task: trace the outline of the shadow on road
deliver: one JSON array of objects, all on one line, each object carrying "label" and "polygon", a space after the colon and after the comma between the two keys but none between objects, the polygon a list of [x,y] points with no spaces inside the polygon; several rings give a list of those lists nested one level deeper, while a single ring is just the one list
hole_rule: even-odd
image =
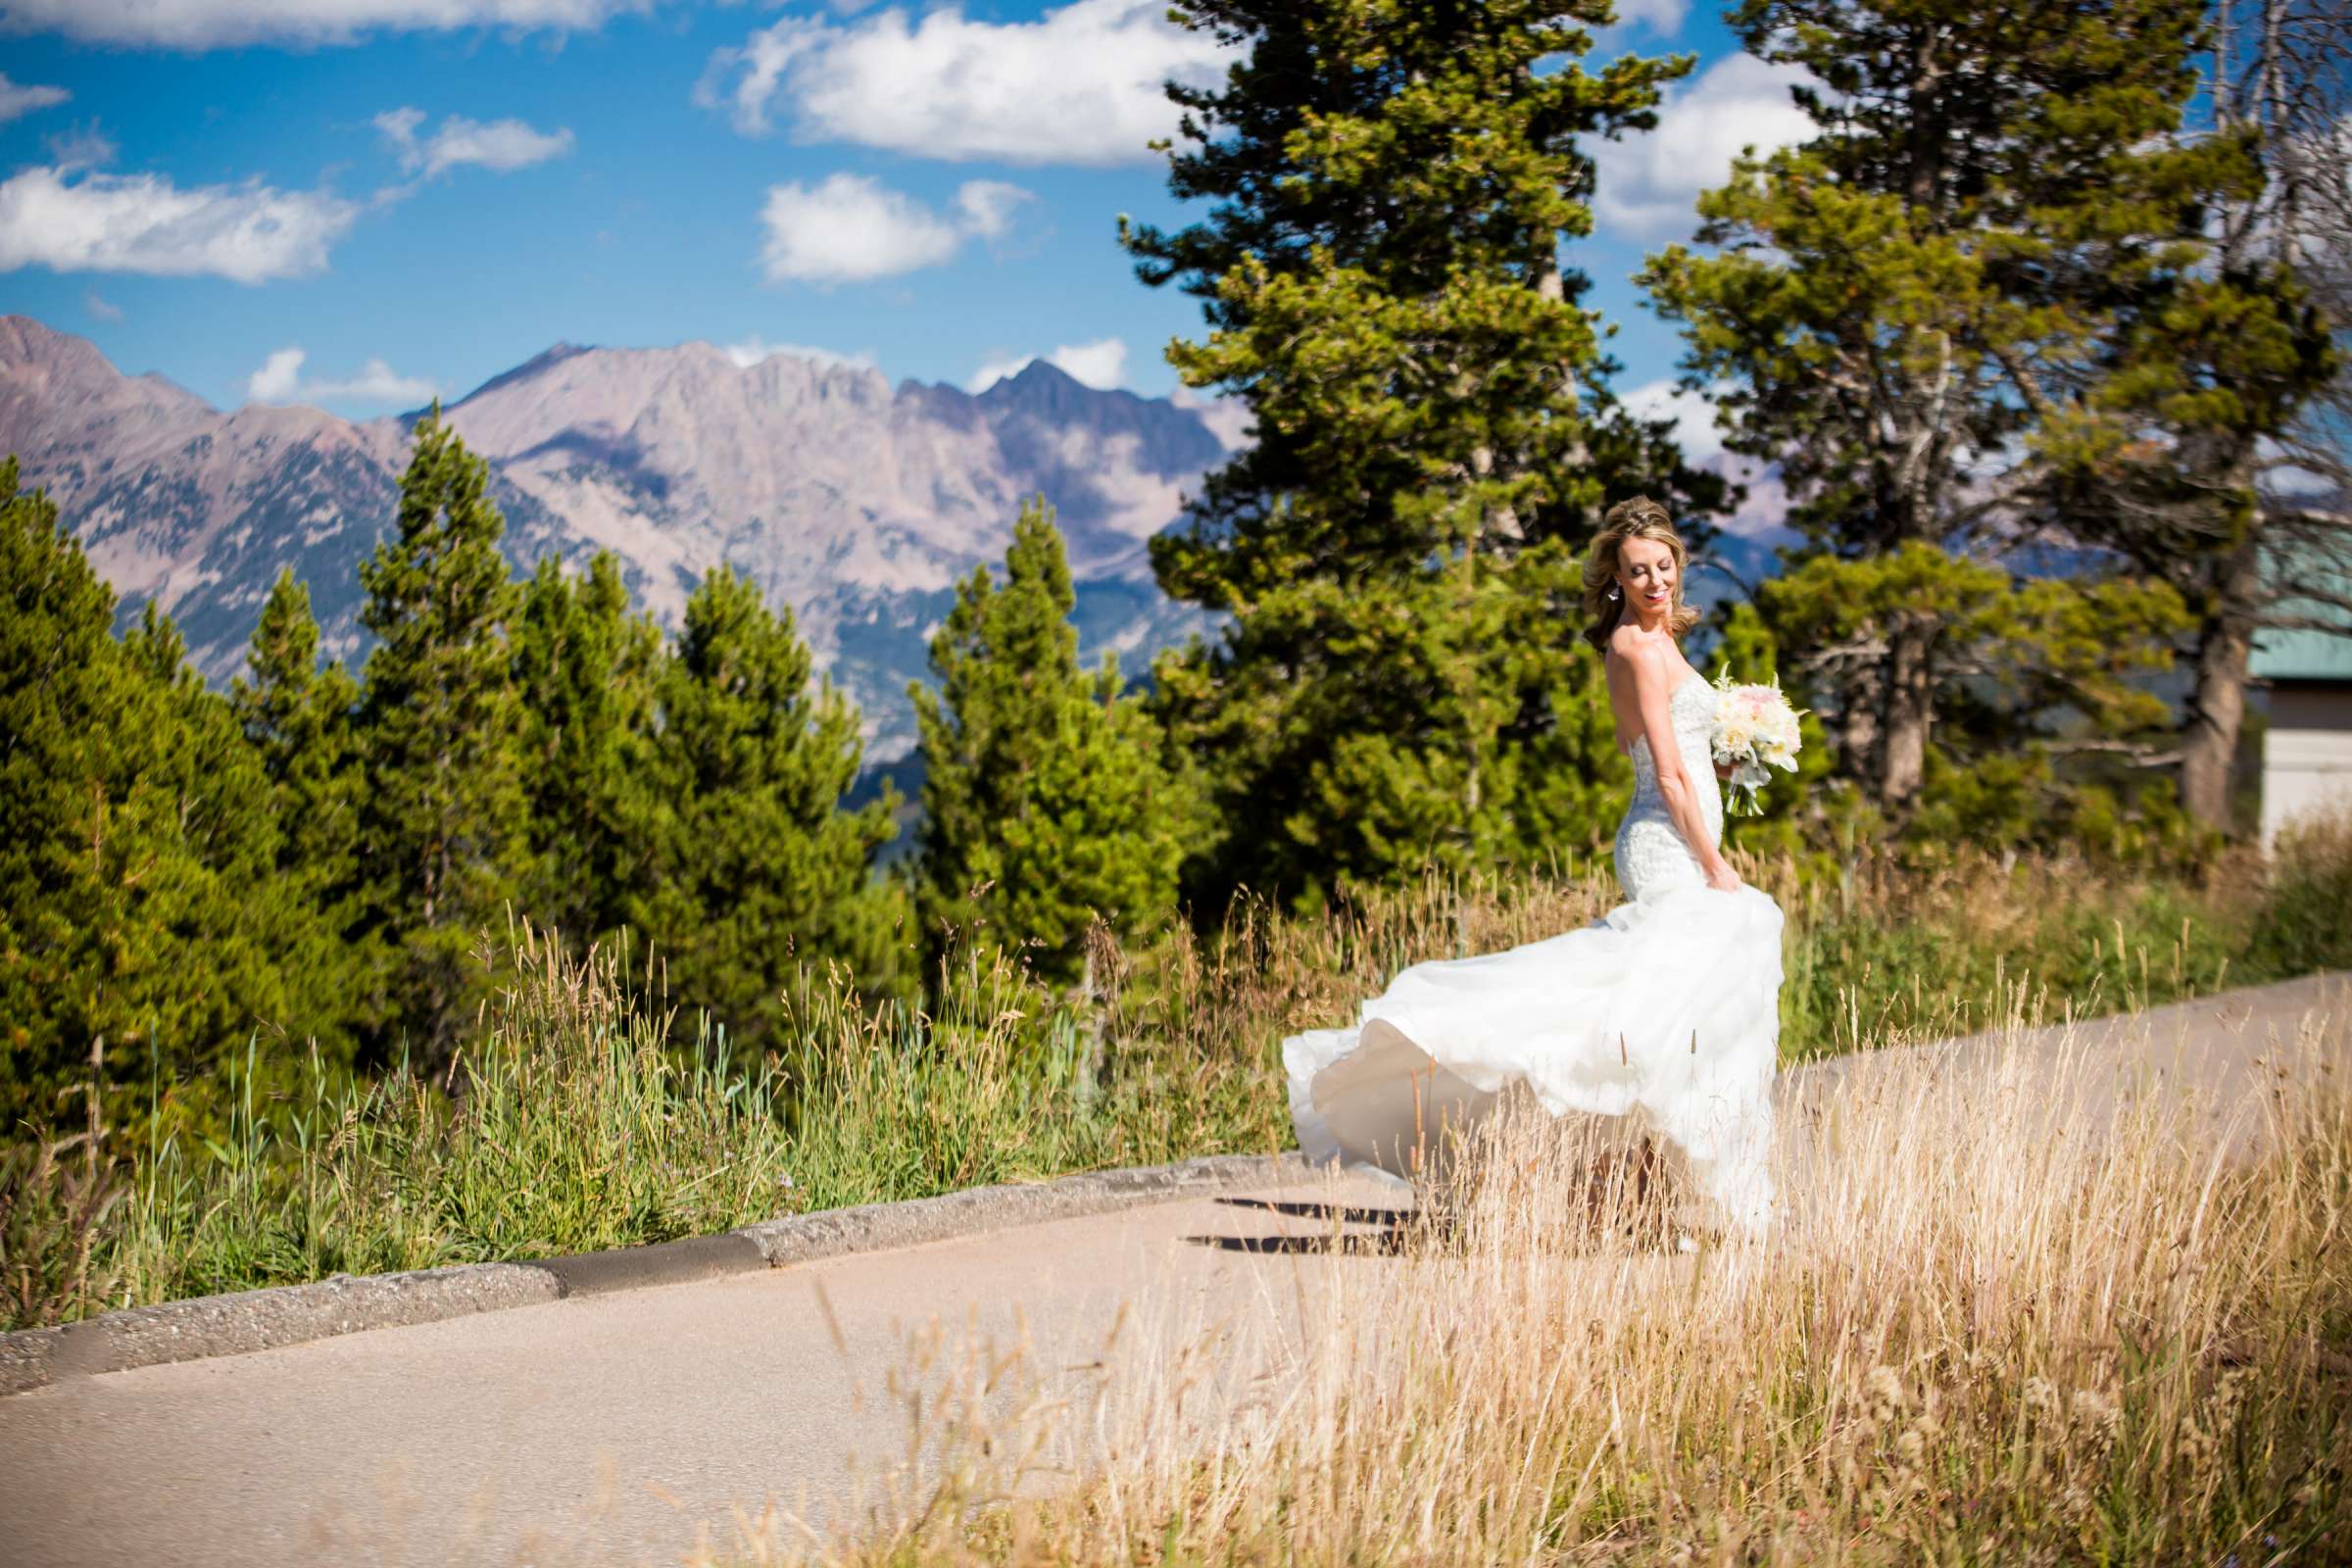
[{"label": "shadow on road", "polygon": [[1395,1227],[1410,1223],[1414,1212],[1409,1209],[1344,1206],[1315,1201],[1275,1200],[1250,1197],[1219,1197],[1214,1201],[1231,1206],[1257,1208],[1290,1216],[1330,1220],[1335,1219],[1348,1224],[1368,1224]]},{"label": "shadow on road", "polygon": [[1191,1236],[1184,1238],[1189,1244],[1216,1250],[1255,1254],[1288,1255],[1339,1253],[1348,1255],[1397,1255],[1403,1251],[1407,1238],[1406,1230],[1399,1227],[1378,1232],[1312,1235],[1238,1236]]},{"label": "shadow on road", "polygon": [[[1348,1205],[1325,1201],[1246,1197],[1219,1197],[1214,1201],[1228,1206],[1254,1209],[1292,1218],[1322,1221],[1336,1228],[1319,1234],[1283,1234],[1267,1236],[1190,1236],[1184,1239],[1192,1245],[1223,1250],[1268,1255],[1333,1254],[1355,1255],[1397,1255],[1403,1251],[1418,1221],[1413,1209]],[[1338,1224],[1376,1227],[1368,1232],[1340,1232]]]}]

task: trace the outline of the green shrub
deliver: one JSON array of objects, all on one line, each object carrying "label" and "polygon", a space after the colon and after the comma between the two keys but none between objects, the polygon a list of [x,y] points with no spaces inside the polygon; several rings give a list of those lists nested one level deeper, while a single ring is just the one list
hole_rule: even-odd
[{"label": "green shrub", "polygon": [[[1339,906],[1307,918],[1244,899],[1206,938],[1173,915],[1129,948],[1094,932],[1086,990],[1062,991],[991,946],[960,949],[942,962],[934,1009],[861,996],[847,968],[800,966],[782,998],[774,1047],[752,1060],[699,1022],[689,1042],[659,990],[659,962],[634,975],[604,952],[573,959],[525,928],[476,1035],[439,1082],[401,1069],[356,1082],[323,1060],[252,1043],[227,1073],[163,1089],[135,1133],[24,1137],[0,1164],[0,1327],[58,1321],[120,1305],[361,1272],[567,1253],[709,1233],[775,1215],[1218,1152],[1273,1152],[1291,1142],[1277,1043],[1299,1028],[1342,1022],[1405,964],[1533,941],[1591,921],[1617,898],[1614,880],[1593,867],[1577,876],[1452,880],[1347,891]],[[2034,1022],[2128,1009],[2352,962],[2352,826],[2334,821],[2286,837],[2273,859],[2233,850],[2200,875],[2114,873],[2080,856],[1956,856],[1928,868],[1857,837],[1837,859],[1735,856],[1788,915],[1781,1038],[1786,1060],[1971,1032],[2014,1015]]]},{"label": "green shrub", "polygon": [[2262,977],[2281,977],[2352,965],[2352,808],[2303,819],[2282,831],[2273,848],[2267,889],[2255,918],[2248,958],[2250,969]]}]

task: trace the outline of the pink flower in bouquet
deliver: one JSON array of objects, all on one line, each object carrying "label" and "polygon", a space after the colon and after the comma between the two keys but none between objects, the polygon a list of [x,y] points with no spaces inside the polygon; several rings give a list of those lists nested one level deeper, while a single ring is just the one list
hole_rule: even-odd
[{"label": "pink flower in bouquet", "polygon": [[1720,696],[1710,742],[1715,761],[1732,764],[1730,808],[1737,814],[1757,814],[1761,811],[1760,789],[1768,780],[1771,765],[1794,772],[1800,743],[1798,716],[1804,710],[1792,709],[1778,685],[1777,673],[1769,684],[1734,684],[1727,665],[1714,682]]}]

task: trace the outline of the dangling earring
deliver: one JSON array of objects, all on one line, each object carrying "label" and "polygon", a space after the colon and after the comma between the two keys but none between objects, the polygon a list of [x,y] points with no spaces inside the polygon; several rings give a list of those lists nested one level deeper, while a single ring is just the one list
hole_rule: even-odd
[{"label": "dangling earring", "polygon": [[1618,600],[1621,596],[1620,590],[1614,587],[1608,593],[1608,598],[1613,602]]}]

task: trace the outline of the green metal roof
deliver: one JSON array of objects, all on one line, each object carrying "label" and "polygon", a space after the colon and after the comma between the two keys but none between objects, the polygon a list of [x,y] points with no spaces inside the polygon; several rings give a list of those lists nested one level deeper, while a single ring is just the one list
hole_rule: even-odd
[{"label": "green metal roof", "polygon": [[2265,629],[2256,635],[2249,664],[2249,674],[2262,679],[2324,679],[2352,680],[2352,628],[2341,634],[2311,630]]},{"label": "green metal roof", "polygon": [[[2248,674],[2261,679],[2314,679],[2352,680],[2352,615],[2336,608],[2285,597],[2278,607],[2283,612],[2317,616],[2343,628],[2340,632],[2313,629],[2260,629],[2254,637]],[[2330,584],[2333,591],[2352,596],[2352,582],[2342,573],[2326,570],[2315,562],[2303,566],[2290,558],[2274,562],[2270,579],[2284,586],[2313,576]]]}]

